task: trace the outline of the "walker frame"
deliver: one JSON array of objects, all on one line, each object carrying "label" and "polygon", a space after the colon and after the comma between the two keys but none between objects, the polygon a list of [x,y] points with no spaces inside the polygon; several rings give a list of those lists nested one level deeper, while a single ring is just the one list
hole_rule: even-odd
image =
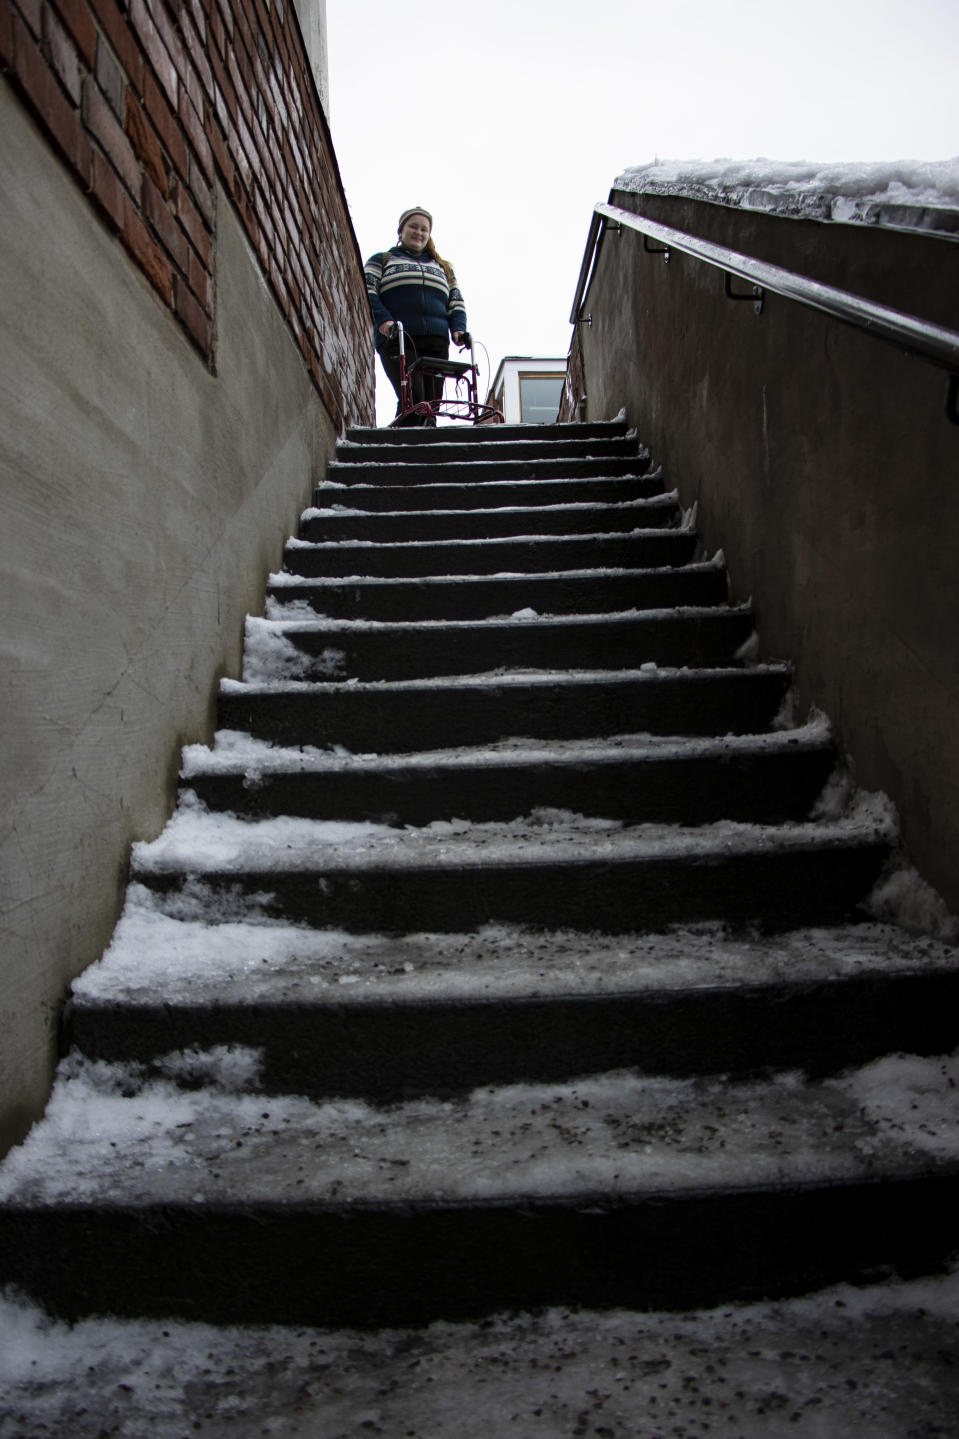
[{"label": "walker frame", "polygon": [[[470,338],[470,361],[463,361],[424,356],[407,365],[404,326],[397,320],[396,331],[398,339],[400,374],[399,408],[390,428],[411,424],[411,416],[418,417],[422,424],[435,424],[437,417],[468,421],[474,425],[503,423],[503,413],[495,406],[479,402],[478,396],[478,370],[473,342]],[[437,399],[416,401],[413,397],[413,381],[416,374],[438,378],[444,382],[450,378],[454,379],[456,393],[449,397],[442,391]]]}]

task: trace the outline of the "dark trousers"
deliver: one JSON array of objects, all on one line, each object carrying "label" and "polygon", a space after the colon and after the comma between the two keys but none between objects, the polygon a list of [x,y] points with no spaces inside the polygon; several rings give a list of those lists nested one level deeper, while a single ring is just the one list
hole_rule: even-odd
[{"label": "dark trousers", "polygon": [[[415,359],[422,357],[446,359],[449,353],[449,340],[445,337],[432,335],[415,336],[405,333],[404,342],[407,370]],[[421,375],[417,370],[411,375],[413,402],[439,400],[443,390],[443,377]],[[379,353],[384,369],[397,396],[397,414],[400,407],[400,367],[398,341],[394,339],[387,341]]]}]

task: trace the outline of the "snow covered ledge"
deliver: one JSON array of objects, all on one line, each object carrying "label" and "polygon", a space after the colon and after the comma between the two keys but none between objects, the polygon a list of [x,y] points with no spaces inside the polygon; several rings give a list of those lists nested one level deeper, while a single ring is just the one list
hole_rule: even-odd
[{"label": "snow covered ledge", "polygon": [[658,161],[627,169],[614,180],[613,189],[624,193],[676,196],[780,216],[809,220],[876,225],[894,229],[917,230],[943,237],[959,236],[959,158],[939,162],[917,161],[817,164],[803,161],[782,163],[768,160]]},{"label": "snow covered ledge", "polygon": [[[959,563],[959,428],[943,416],[946,374],[848,326],[769,293],[762,312],[725,296],[722,273],[680,252],[646,254],[640,235],[626,228],[606,233],[571,352],[570,372],[593,420],[625,413],[686,505],[696,502],[705,549],[725,548],[735,598],[754,597],[763,657],[787,657],[795,664],[800,718],[810,704],[827,712],[862,784],[894,798],[915,865],[956,911],[959,902],[959,695],[954,685]],[[720,160],[645,164],[625,171],[614,182],[609,201],[638,215],[959,332],[959,288],[955,283],[959,217],[959,160],[835,165]],[[733,291],[751,299],[750,288],[737,281]]]}]

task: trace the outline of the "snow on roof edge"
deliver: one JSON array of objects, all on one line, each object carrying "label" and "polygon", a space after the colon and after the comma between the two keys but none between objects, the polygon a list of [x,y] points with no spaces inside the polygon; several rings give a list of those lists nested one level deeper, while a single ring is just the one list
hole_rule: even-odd
[{"label": "snow on roof edge", "polygon": [[805,162],[778,162],[763,158],[747,161],[728,160],[656,161],[624,170],[613,182],[613,191],[677,196],[792,218],[871,225],[916,231],[942,238],[959,239],[959,157],[942,161],[847,162],[828,164]]}]

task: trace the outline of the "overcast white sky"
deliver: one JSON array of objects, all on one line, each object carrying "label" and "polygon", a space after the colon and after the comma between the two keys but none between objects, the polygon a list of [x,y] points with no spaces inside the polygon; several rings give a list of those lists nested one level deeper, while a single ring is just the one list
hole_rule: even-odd
[{"label": "overcast white sky", "polygon": [[[433,212],[436,247],[457,269],[473,334],[485,342],[494,369],[504,354],[566,356],[571,336],[568,316],[594,201],[606,199],[613,180],[623,169],[655,160],[767,157],[775,161],[945,160],[959,154],[959,0],[574,0],[443,0],[433,5],[397,0],[327,0],[331,127],[340,168],[363,258],[394,243],[398,215],[408,206],[421,203]],[[392,393],[378,382],[380,423],[392,415]]]}]

